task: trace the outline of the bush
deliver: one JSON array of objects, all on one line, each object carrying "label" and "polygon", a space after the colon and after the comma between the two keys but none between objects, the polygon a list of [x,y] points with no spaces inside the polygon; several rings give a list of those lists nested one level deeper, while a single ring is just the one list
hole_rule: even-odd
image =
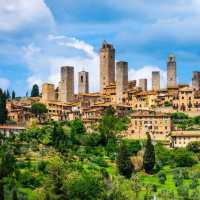
[{"label": "bush", "polygon": [[173,156],[174,164],[178,167],[190,167],[197,163],[197,159],[193,152],[187,151],[187,150],[182,148],[181,150],[181,148],[176,150],[175,150],[173,154]]},{"label": "bush", "polygon": [[200,153],[200,142],[196,141],[194,142],[192,142],[187,145],[187,150],[190,151],[194,152],[195,153]]},{"label": "bush", "polygon": [[155,145],[156,160],[157,162],[155,163],[159,164],[160,168],[161,167],[164,165],[166,165],[170,163],[171,161],[172,163],[172,151],[168,149],[161,144],[159,144],[159,143]]},{"label": "bush", "polygon": [[167,179],[165,173],[161,172],[158,174],[159,183],[160,181],[161,184],[165,184],[165,183]]}]

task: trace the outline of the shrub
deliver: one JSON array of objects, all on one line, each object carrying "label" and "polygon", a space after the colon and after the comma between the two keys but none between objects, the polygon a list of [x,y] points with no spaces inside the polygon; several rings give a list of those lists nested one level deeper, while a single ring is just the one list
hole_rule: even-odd
[{"label": "shrub", "polygon": [[160,181],[161,184],[165,184],[165,183],[167,179],[165,173],[161,172],[158,174],[159,183]]},{"label": "shrub", "polygon": [[187,150],[190,151],[194,152],[195,153],[200,153],[200,142],[196,141],[194,142],[192,142],[187,145]]},{"label": "shrub", "polygon": [[181,148],[183,149],[178,149],[174,151],[173,155],[173,159],[176,166],[179,167],[190,167],[197,163],[197,159],[193,152],[187,151],[188,150]]}]

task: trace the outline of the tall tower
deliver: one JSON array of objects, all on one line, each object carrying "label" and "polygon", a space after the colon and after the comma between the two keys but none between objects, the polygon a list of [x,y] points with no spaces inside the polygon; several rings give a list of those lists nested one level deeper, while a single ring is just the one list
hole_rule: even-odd
[{"label": "tall tower", "polygon": [[73,101],[74,97],[74,67],[68,66],[63,66],[65,67],[61,67],[61,80],[59,84],[59,100],[62,102],[68,102]]},{"label": "tall tower", "polygon": [[160,72],[158,71],[153,71],[152,74],[152,90],[156,91],[160,90]]},{"label": "tall tower", "polygon": [[192,88],[196,91],[200,90],[200,71],[194,71],[192,77]]},{"label": "tall tower", "polygon": [[105,41],[104,41],[100,50],[100,92],[103,93],[103,89],[107,86],[108,86],[112,83],[115,82],[115,50],[111,44],[109,44]]},{"label": "tall tower", "polygon": [[51,101],[55,101],[56,99],[55,87],[54,84],[44,83],[42,86],[42,101],[45,102]]},{"label": "tall tower", "polygon": [[168,57],[167,66],[167,86],[168,88],[175,87],[176,87],[177,83],[176,82],[176,57],[172,54],[171,53]]},{"label": "tall tower", "polygon": [[79,94],[84,93],[89,93],[89,73],[85,71],[82,71],[78,73],[79,80],[77,81],[79,81],[78,84],[78,90]]},{"label": "tall tower", "polygon": [[139,86],[142,90],[143,91],[147,91],[147,79],[139,79]]},{"label": "tall tower", "polygon": [[123,93],[128,87],[128,63],[123,61],[119,61],[121,62],[117,62],[116,69],[116,100],[118,104],[123,103]]}]

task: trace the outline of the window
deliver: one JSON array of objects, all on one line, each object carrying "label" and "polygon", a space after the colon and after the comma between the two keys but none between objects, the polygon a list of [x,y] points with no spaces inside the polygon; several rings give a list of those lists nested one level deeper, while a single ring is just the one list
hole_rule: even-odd
[{"label": "window", "polygon": [[81,82],[83,82],[83,76],[81,76]]}]

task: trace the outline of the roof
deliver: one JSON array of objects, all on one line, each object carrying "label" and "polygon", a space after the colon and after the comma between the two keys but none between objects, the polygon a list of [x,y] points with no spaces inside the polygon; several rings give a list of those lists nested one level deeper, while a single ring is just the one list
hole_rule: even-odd
[{"label": "roof", "polygon": [[200,130],[195,130],[191,131],[172,131],[171,136],[174,137],[200,137]]},{"label": "roof", "polygon": [[166,113],[158,112],[150,110],[136,110],[138,111],[134,111],[131,115],[133,117],[170,117],[171,119],[171,115]]},{"label": "roof", "polygon": [[12,125],[0,125],[0,129],[7,129],[20,130],[25,130],[25,127],[21,127]]}]

